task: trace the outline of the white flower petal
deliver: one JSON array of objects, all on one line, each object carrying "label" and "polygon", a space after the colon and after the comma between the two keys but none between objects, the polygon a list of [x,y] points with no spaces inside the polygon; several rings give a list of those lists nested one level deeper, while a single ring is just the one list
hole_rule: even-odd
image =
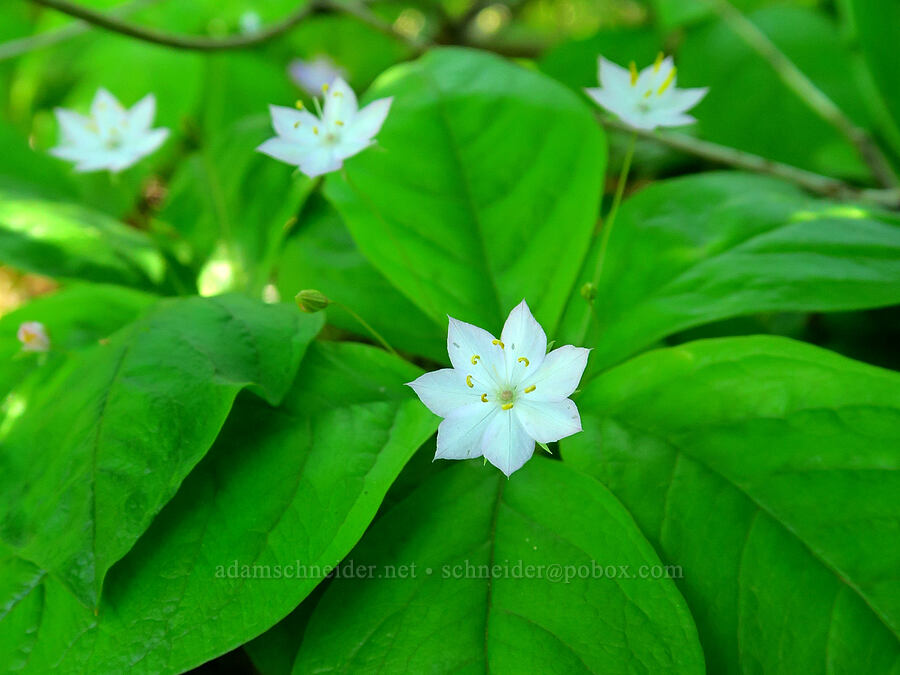
[{"label": "white flower petal", "polygon": [[269,106],[273,128],[279,136],[292,142],[309,145],[318,144],[318,140],[313,130],[317,129],[323,125],[316,117],[307,111],[274,105]]},{"label": "white flower petal", "polygon": [[127,119],[127,112],[118,100],[110,92],[101,87],[97,92],[91,104],[91,116],[100,128],[101,132],[120,125]]},{"label": "white flower petal", "polygon": [[370,141],[380,130],[391,108],[393,97],[379,99],[365,106],[354,118],[349,128],[345,132],[348,137],[356,141]]},{"label": "white flower petal", "polygon": [[683,113],[697,105],[705,96],[708,91],[707,87],[702,88],[676,89],[672,90],[666,105],[667,110],[673,113]]},{"label": "white flower petal", "polygon": [[473,387],[468,386],[466,380],[466,374],[456,369],[448,368],[423,374],[415,380],[407,384],[413,389],[426,407],[434,413],[442,417],[447,417],[453,410],[462,406],[474,403],[481,403],[480,398],[483,388],[476,388],[473,380]]},{"label": "white flower petal", "polygon": [[132,107],[128,113],[128,132],[134,136],[149,130],[155,116],[156,108],[156,100],[153,93],[147,95]]},{"label": "white flower petal", "polygon": [[658,122],[658,126],[669,127],[679,127],[695,123],[697,121],[695,117],[685,114],[669,114],[662,117]]},{"label": "white flower petal", "polygon": [[469,373],[485,382],[491,382],[498,388],[506,379],[506,366],[504,353],[491,334],[476,326],[449,317],[448,340],[448,353],[453,367],[465,373]]},{"label": "white flower petal", "polygon": [[587,94],[601,106],[625,121],[629,121],[633,116],[634,108],[623,96],[606,89],[589,88],[585,90]]},{"label": "white flower petal", "polygon": [[328,90],[324,93],[323,122],[330,127],[339,121],[343,123],[345,127],[352,124],[358,110],[358,103],[354,92],[341,77],[334,79]]},{"label": "white flower petal", "polygon": [[598,57],[598,80],[602,87],[615,91],[622,91],[631,87],[631,78],[630,71],[602,57]]},{"label": "white flower petal", "polygon": [[62,108],[56,108],[54,112],[60,126],[64,142],[68,144],[89,146],[95,146],[100,143],[95,130],[96,128],[90,119],[79,114]]},{"label": "white flower petal", "polygon": [[87,173],[111,168],[113,160],[113,155],[106,151],[88,151],[81,154],[75,161],[79,162],[75,165],[75,171],[79,173]]},{"label": "white flower petal", "polygon": [[326,147],[315,147],[303,154],[300,160],[299,169],[306,175],[311,178],[338,170],[343,166],[342,158],[337,157],[332,148]]},{"label": "white flower petal", "polygon": [[530,400],[529,395],[518,400],[513,409],[524,429],[537,442],[547,443],[559,440],[582,430],[579,412],[574,402],[570,399],[543,402]]},{"label": "white flower petal", "polygon": [[537,371],[540,367],[545,357],[547,348],[547,340],[545,332],[540,325],[534,318],[525,300],[511,311],[505,323],[501,334],[507,365],[507,371],[511,382],[517,382],[528,374]]},{"label": "white flower petal", "polygon": [[139,159],[153,152],[162,145],[169,135],[169,129],[161,127],[152,130],[144,134],[138,139],[137,139],[127,148],[131,153],[135,155],[135,160]]},{"label": "white flower petal", "polygon": [[549,352],[539,370],[530,378],[523,380],[524,384],[535,386],[535,390],[525,395],[529,402],[560,401],[570,396],[576,389],[580,381],[587,362],[588,355],[590,350],[567,345]]},{"label": "white flower petal", "polygon": [[496,406],[479,403],[466,405],[456,409],[444,419],[439,426],[437,437],[437,450],[435,458],[452,459],[467,459],[481,456],[482,439],[485,431],[493,419],[501,414]]},{"label": "white flower petal", "polygon": [[511,414],[511,411],[500,411],[489,420],[482,439],[482,452],[489,462],[498,468],[505,474],[509,476],[527,462],[533,454],[535,442],[524,429],[517,415]]},{"label": "white flower petal", "polygon": [[309,149],[298,144],[286,140],[280,137],[274,137],[267,140],[255,149],[256,150],[279,160],[298,167],[303,157],[309,153]]}]

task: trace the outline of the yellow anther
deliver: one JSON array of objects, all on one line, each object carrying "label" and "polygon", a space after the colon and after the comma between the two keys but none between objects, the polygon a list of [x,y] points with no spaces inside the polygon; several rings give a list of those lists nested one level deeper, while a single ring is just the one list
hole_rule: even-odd
[{"label": "yellow anther", "polygon": [[485,393],[484,392],[481,396],[481,401],[487,403],[488,401],[487,394]]},{"label": "yellow anther", "polygon": [[343,95],[343,93],[339,91],[334,91],[333,94],[334,97],[342,97]]},{"label": "yellow anther", "polygon": [[473,388],[474,386],[471,375],[467,375],[466,378],[466,383],[468,387]]},{"label": "yellow anther", "polygon": [[313,133],[316,135],[318,135],[318,128],[317,126],[313,126]]},{"label": "yellow anther", "polygon": [[524,363],[527,368],[530,364],[530,363],[529,359],[525,357],[519,357],[516,361],[521,363],[524,362]]},{"label": "yellow anther", "polygon": [[475,354],[471,358],[471,364],[476,365],[480,359],[480,355]]},{"label": "yellow anther", "polygon": [[295,107],[299,110],[303,110],[304,108],[304,103],[300,100],[298,99],[295,103]]},{"label": "yellow anther", "polygon": [[629,64],[630,75],[631,79],[631,85],[633,86],[637,83],[638,79],[638,73],[635,62],[631,61]]},{"label": "yellow anther", "polygon": [[645,99],[650,98],[653,92],[652,89],[650,89],[645,92],[644,97]]},{"label": "yellow anther", "polygon": [[327,84],[322,84],[322,91],[323,93],[327,93],[329,89],[329,85]]},{"label": "yellow anther", "polygon": [[662,51],[658,52],[658,53],[654,63],[654,73],[658,72],[664,59],[664,53]]},{"label": "yellow anther", "polygon": [[524,393],[530,393],[536,389],[536,386],[534,385],[528,386],[530,387],[525,388]]},{"label": "yellow anther", "polygon": [[504,349],[504,344],[501,340],[495,339],[493,341],[492,339],[492,344],[500,346],[501,349]]},{"label": "yellow anther", "polygon": [[676,74],[676,67],[673,66],[667,77],[663,83],[657,91],[657,95],[662,95],[669,86],[671,85],[675,78]]},{"label": "yellow anther", "polygon": [[506,404],[502,404],[501,407],[504,410],[508,410],[512,409],[514,404],[512,403],[504,403]]},{"label": "yellow anther", "polygon": [[299,120],[295,122],[293,126],[294,126],[295,129],[301,126],[301,122]]},{"label": "yellow anther", "polygon": [[336,120],[335,123],[338,126],[344,126],[344,122],[339,120]]}]

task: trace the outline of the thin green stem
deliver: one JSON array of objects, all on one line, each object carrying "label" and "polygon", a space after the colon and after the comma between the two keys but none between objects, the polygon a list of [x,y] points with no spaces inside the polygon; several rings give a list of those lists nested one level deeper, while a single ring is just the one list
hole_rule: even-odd
[{"label": "thin green stem", "polygon": [[375,339],[378,342],[390,353],[395,356],[399,356],[396,351],[372,326],[353,310],[345,304],[331,300],[330,303],[340,307],[348,313],[370,333]]},{"label": "thin green stem", "polygon": [[[606,256],[609,241],[624,192],[631,166],[637,139],[637,132],[631,135],[626,153],[624,158],[610,211],[602,227],[601,234],[600,248],[591,282],[592,289],[596,291],[601,277]],[[594,303],[596,299],[595,297],[588,300],[589,310],[586,314],[581,326],[579,344],[583,344],[589,326],[591,315],[595,313]]]}]

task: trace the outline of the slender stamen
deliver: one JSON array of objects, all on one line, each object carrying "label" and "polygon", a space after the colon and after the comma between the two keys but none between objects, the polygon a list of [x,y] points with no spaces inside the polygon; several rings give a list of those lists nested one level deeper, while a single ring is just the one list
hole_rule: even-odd
[{"label": "slender stamen", "polygon": [[488,398],[486,393],[483,393],[481,396],[481,401],[486,403],[488,402]]},{"label": "slender stamen", "polygon": [[530,393],[536,389],[536,386],[534,385],[528,386],[530,387],[525,388],[524,393]]},{"label": "slender stamen", "polygon": [[471,375],[467,375],[466,378],[466,383],[468,387],[473,388],[474,386]]},{"label": "slender stamen", "polygon": [[480,360],[481,356],[476,354],[471,357],[471,362],[473,365],[477,365],[478,361]]},{"label": "slender stamen", "polygon": [[509,410],[513,408],[514,404],[512,403],[506,403],[501,405],[502,410]]},{"label": "slender stamen", "polygon": [[296,109],[301,110],[305,109],[304,108],[304,104],[300,99],[296,100],[295,105]]},{"label": "slender stamen", "polygon": [[671,85],[675,78],[676,72],[676,67],[673,66],[667,77],[663,83],[657,91],[657,95],[662,95],[669,86]]},{"label": "slender stamen", "polygon": [[493,339],[491,344],[500,346],[501,349],[504,349],[504,344],[501,340],[497,339]]},{"label": "slender stamen", "polygon": [[657,55],[656,59],[654,63],[653,71],[654,73],[658,72],[664,59],[664,54],[661,50]]},{"label": "slender stamen", "polygon": [[527,368],[530,364],[530,362],[528,358],[524,357],[519,357],[516,362],[523,363],[524,363]]},{"label": "slender stamen", "polygon": [[631,79],[631,85],[633,86],[637,84],[638,78],[638,73],[635,62],[631,61],[629,64],[630,75]]}]

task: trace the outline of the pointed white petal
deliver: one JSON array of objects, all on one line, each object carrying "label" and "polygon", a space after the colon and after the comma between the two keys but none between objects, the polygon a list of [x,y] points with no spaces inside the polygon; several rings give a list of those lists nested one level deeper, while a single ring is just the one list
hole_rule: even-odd
[{"label": "pointed white petal", "polygon": [[343,166],[342,160],[334,154],[333,148],[327,147],[315,147],[308,153],[302,157],[299,167],[304,174],[311,178],[338,170]]},{"label": "pointed white petal", "polygon": [[91,120],[77,113],[61,108],[56,108],[54,112],[60,126],[63,139],[66,143],[79,146],[93,147],[99,144],[99,140]]},{"label": "pointed white petal", "polygon": [[343,159],[351,158],[374,143],[370,140],[358,141],[344,137],[342,137],[338,143],[333,146],[333,151],[336,157]]},{"label": "pointed white petal", "polygon": [[570,396],[576,389],[586,366],[588,355],[590,350],[569,345],[550,351],[540,368],[532,377],[524,379],[522,384],[535,386],[535,390],[525,395],[529,402],[560,401]]},{"label": "pointed white petal", "polygon": [[547,348],[547,340],[545,332],[540,325],[534,318],[525,300],[511,311],[504,325],[501,335],[507,363],[507,370],[511,382],[517,382],[522,378],[539,369],[545,357]]},{"label": "pointed white petal", "polygon": [[486,429],[493,419],[500,414],[497,406],[484,404],[480,402],[468,405],[456,409],[443,420],[439,426],[437,437],[437,450],[435,458],[452,459],[467,459],[481,456],[482,438]]},{"label": "pointed white petal", "polygon": [[323,120],[328,127],[333,126],[337,121],[341,121],[346,126],[351,124],[358,111],[358,103],[354,92],[342,78],[338,77],[331,84],[328,90],[324,95]]},{"label": "pointed white petal", "polygon": [[687,114],[675,114],[673,115],[669,115],[661,116],[658,122],[658,126],[669,127],[679,127],[695,123],[697,121],[695,117]]},{"label": "pointed white petal", "polygon": [[310,145],[317,144],[318,140],[313,130],[323,126],[319,119],[307,111],[274,105],[269,105],[273,128],[278,135],[288,141]]},{"label": "pointed white petal", "polygon": [[279,137],[274,137],[267,140],[256,148],[256,150],[279,160],[298,167],[305,156],[309,154],[310,148],[283,139]]},{"label": "pointed white petal", "polygon": [[132,134],[138,134],[149,130],[155,116],[156,108],[156,100],[153,93],[147,95],[132,107],[128,113],[128,131]]},{"label": "pointed white petal", "polygon": [[87,173],[106,169],[110,169],[114,158],[112,154],[106,151],[93,151],[84,153],[77,159],[78,163],[75,167],[75,171],[79,173]]},{"label": "pointed white petal", "polygon": [[524,429],[534,440],[544,443],[552,442],[571,435],[582,430],[579,412],[574,402],[570,399],[543,402],[530,400],[529,395],[525,395],[516,402],[513,409]]},{"label": "pointed white petal", "polygon": [[356,141],[370,141],[380,130],[388,114],[394,97],[379,99],[365,106],[354,118],[346,132],[347,136]]},{"label": "pointed white petal", "polygon": [[117,99],[108,91],[104,88],[100,88],[95,95],[91,105],[91,115],[94,120],[102,132],[111,128],[121,125],[127,118],[127,112]]},{"label": "pointed white petal", "polygon": [[169,129],[161,127],[145,133],[135,140],[128,146],[128,150],[135,155],[135,159],[139,159],[153,152],[162,145],[169,135]]},{"label": "pointed white petal", "polygon": [[535,442],[527,433],[516,415],[509,411],[500,411],[493,416],[487,426],[482,439],[482,452],[488,461],[508,476],[521,467],[533,454]]},{"label": "pointed white petal", "polygon": [[469,373],[484,382],[491,382],[495,388],[506,381],[506,366],[504,353],[498,344],[493,344],[494,338],[490,333],[476,326],[449,317],[448,340],[448,352],[453,367],[465,373]]},{"label": "pointed white petal", "polygon": [[466,374],[453,368],[449,368],[423,374],[415,380],[407,384],[414,390],[426,407],[434,413],[442,417],[446,417],[455,409],[468,404],[481,403],[480,396],[484,389],[473,386],[469,387],[466,381]]},{"label": "pointed white petal", "polygon": [[705,96],[708,91],[707,87],[702,88],[673,89],[666,106],[671,113],[683,113],[697,105]]},{"label": "pointed white petal", "polygon": [[601,86],[612,91],[621,91],[630,88],[631,84],[631,78],[630,71],[626,68],[621,67],[601,56],[598,60],[598,80]]},{"label": "pointed white petal", "polygon": [[585,89],[586,93],[602,107],[629,123],[634,117],[634,106],[630,104],[630,99],[625,96],[606,89]]}]

